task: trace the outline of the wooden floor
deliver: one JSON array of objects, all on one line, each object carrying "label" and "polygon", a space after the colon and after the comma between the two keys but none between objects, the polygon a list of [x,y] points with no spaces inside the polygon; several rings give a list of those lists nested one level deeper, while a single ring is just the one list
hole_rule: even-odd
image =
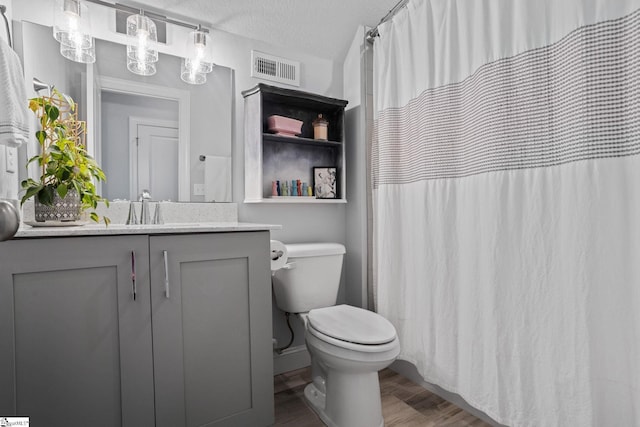
[{"label": "wooden floor", "polygon": [[[386,427],[464,427],[468,426],[479,427],[490,427],[490,425],[390,370],[386,369],[379,373],[382,399],[382,409]],[[275,426],[302,427],[324,427],[324,425],[313,411],[305,402],[303,392],[305,385],[311,381],[310,367],[274,376],[275,408]]]}]

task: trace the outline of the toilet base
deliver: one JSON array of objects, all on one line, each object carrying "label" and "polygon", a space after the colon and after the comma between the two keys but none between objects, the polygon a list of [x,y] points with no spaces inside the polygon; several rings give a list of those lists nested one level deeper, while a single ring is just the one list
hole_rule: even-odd
[{"label": "toilet base", "polygon": [[[373,393],[369,398],[365,397],[364,401],[368,401],[369,405],[374,404],[365,411],[357,411],[359,398],[355,398],[356,405],[352,405],[345,407],[343,402],[333,402],[333,408],[327,410],[326,394],[317,389],[314,383],[310,383],[305,387],[304,392],[305,398],[313,410],[328,427],[384,427],[384,420],[381,413],[379,387],[378,383],[377,372],[375,372],[375,377],[372,375],[359,376],[361,381],[357,381],[361,386],[363,381],[373,387],[372,380],[376,379]],[[363,389],[359,387],[355,387],[349,392],[362,393]],[[372,391],[371,389],[364,388],[364,390]],[[329,384],[329,392],[332,388]],[[374,398],[372,402],[370,397]],[[370,394],[366,392],[363,394]]]},{"label": "toilet base", "polygon": [[313,383],[311,383],[306,386],[304,390],[304,394],[305,398],[312,408],[325,424],[330,427],[338,427],[324,414],[324,410],[326,402],[326,398],[325,394],[319,391]]}]

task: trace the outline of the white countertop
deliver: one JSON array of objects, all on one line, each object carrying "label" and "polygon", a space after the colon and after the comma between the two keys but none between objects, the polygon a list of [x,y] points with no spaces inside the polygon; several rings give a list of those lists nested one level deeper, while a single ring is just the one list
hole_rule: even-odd
[{"label": "white countertop", "polygon": [[81,236],[129,235],[144,234],[171,234],[194,233],[239,232],[246,231],[264,231],[282,229],[281,225],[233,222],[181,223],[154,225],[134,225],[112,224],[108,226],[91,222],[80,226],[48,227],[33,227],[23,223],[14,238],[64,237]]}]

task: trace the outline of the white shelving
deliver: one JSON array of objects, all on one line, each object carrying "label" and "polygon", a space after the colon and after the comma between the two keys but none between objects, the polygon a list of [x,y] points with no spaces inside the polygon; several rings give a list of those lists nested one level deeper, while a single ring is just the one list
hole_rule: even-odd
[{"label": "white shelving", "polygon": [[[245,203],[346,203],[346,186],[344,122],[344,111],[347,101],[299,91],[260,84],[242,93],[245,99]],[[290,182],[298,179],[313,187],[313,167],[337,167],[337,199],[328,199],[302,196],[272,197],[272,181]],[[269,133],[267,127],[267,118],[272,115],[279,115],[303,121],[302,132],[298,137],[279,136]],[[321,113],[329,122],[328,141],[314,140],[312,122]]]}]

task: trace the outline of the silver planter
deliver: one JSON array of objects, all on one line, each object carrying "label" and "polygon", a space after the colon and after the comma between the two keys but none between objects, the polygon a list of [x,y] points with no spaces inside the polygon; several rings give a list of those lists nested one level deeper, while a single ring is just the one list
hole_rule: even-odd
[{"label": "silver planter", "polygon": [[35,220],[38,222],[53,221],[70,222],[80,220],[81,206],[79,194],[75,189],[71,189],[67,193],[64,198],[60,198],[57,192],[54,192],[54,197],[52,205],[44,205],[39,202],[37,196],[34,199]]}]

